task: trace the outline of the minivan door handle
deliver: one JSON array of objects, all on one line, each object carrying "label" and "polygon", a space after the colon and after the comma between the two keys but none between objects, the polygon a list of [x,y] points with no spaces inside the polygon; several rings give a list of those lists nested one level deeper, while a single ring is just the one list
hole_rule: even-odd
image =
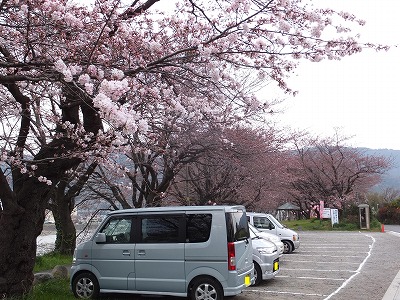
[{"label": "minivan door handle", "polygon": [[146,254],[145,250],[138,250],[137,254],[140,255],[145,255]]},{"label": "minivan door handle", "polygon": [[123,253],[121,253],[125,256],[130,256],[130,251],[128,250],[123,250]]}]

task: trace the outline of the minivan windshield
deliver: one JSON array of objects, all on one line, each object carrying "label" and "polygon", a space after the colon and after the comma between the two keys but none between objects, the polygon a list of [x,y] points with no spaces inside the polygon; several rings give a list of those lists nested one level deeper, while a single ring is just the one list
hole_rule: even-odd
[{"label": "minivan windshield", "polygon": [[227,235],[228,242],[234,242],[244,240],[249,238],[250,236],[248,224],[246,215],[244,211],[239,211],[237,212],[232,212],[226,213],[227,231]]}]

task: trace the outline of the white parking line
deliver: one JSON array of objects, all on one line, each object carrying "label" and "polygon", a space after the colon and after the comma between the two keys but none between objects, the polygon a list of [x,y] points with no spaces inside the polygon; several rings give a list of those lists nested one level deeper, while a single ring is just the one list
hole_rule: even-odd
[{"label": "white parking line", "polygon": [[310,293],[292,292],[288,292],[277,290],[260,290],[256,289],[246,288],[246,291],[254,292],[259,293],[263,293],[268,294],[266,293],[275,294],[280,294],[293,295],[312,296],[323,297],[328,296],[324,294]]},{"label": "white parking line", "polygon": [[[305,249],[316,249],[320,248],[325,249],[323,248],[337,249],[341,249],[358,248],[365,248],[365,245],[361,246],[362,245],[358,246],[354,247],[355,246],[336,246],[324,245],[318,244],[318,246],[314,246],[310,244],[306,244],[308,245],[305,247],[304,246],[300,249],[303,251]],[[313,247],[310,247],[311,246]]]},{"label": "white parking line", "polygon": [[324,300],[328,300],[329,299],[333,296],[335,295],[342,289],[356,276],[360,273],[363,267],[371,255],[372,250],[375,243],[375,237],[374,239],[371,235],[363,234],[366,236],[372,239],[372,243],[373,244],[369,245],[370,249],[367,256],[365,258],[361,263],[356,271],[356,273],[352,275],[346,280],[343,282],[341,286],[332,293],[325,298],[324,299]]},{"label": "white parking line", "polygon": [[319,277],[314,277],[298,276],[300,277],[294,276],[276,275],[275,278],[291,278],[302,279],[323,280],[327,280],[340,281],[344,281],[347,279],[343,278],[337,278]]},{"label": "white parking line", "polygon": [[[314,253],[312,252],[321,253],[338,253],[338,251],[336,250],[328,251],[330,250],[319,250],[313,251],[309,250],[305,252],[310,253],[310,252]],[[346,252],[350,253],[354,253],[356,251],[361,254],[361,253],[366,254],[369,252],[361,252],[354,249],[353,250],[345,251],[340,251],[340,253],[346,253]],[[300,253],[299,253],[300,255],[302,254]]]},{"label": "white parking line", "polygon": [[[292,253],[289,255],[293,256],[297,255],[301,256],[310,257],[320,256],[324,257],[341,258],[362,258],[365,256],[358,256],[354,255],[342,256],[326,255],[322,254],[320,255],[316,254],[311,255],[299,253]],[[367,254],[370,252],[364,252]]]},{"label": "white parking line", "polygon": [[[306,263],[310,263],[314,264],[314,265],[319,263],[322,264],[340,264],[344,263],[342,261],[334,262],[324,261],[306,260],[292,260],[284,259],[285,262],[294,262],[299,263],[297,262]],[[350,264],[359,265],[359,263],[355,262],[345,262],[346,264]]]},{"label": "white parking line", "polygon": [[356,271],[357,270],[353,270],[333,269],[329,269],[325,270],[321,269],[308,269],[290,268],[286,268],[282,267],[279,269],[283,270],[296,271],[303,271],[320,272],[346,272],[355,273]]}]

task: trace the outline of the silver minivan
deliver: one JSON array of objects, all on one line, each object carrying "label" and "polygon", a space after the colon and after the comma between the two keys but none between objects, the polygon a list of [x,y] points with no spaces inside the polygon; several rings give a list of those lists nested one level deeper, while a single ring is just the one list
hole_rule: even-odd
[{"label": "silver minivan", "polygon": [[270,214],[261,213],[247,212],[247,217],[250,224],[251,224],[259,230],[268,232],[272,233],[276,235],[280,238],[284,245],[284,253],[290,253],[299,248],[300,246],[300,242],[298,233],[290,229],[283,225],[275,218]]},{"label": "silver minivan", "polygon": [[252,252],[252,247],[245,209],[243,206],[184,206],[180,207],[162,207],[119,210],[109,213],[89,240],[77,246],[74,254],[71,272],[71,289],[77,298],[95,298],[101,293],[124,293],[164,295],[187,297],[194,300],[201,299],[221,299],[225,296],[233,296],[241,293],[244,288],[254,283]]}]

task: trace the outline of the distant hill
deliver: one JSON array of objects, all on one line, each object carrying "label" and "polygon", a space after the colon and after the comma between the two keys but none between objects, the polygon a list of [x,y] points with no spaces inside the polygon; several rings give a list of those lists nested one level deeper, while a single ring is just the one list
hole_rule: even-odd
[{"label": "distant hill", "polygon": [[367,155],[381,156],[389,158],[392,162],[392,167],[386,174],[382,176],[382,181],[371,189],[376,192],[379,192],[387,188],[391,188],[395,189],[400,190],[400,150],[382,149],[373,149],[359,148]]}]

